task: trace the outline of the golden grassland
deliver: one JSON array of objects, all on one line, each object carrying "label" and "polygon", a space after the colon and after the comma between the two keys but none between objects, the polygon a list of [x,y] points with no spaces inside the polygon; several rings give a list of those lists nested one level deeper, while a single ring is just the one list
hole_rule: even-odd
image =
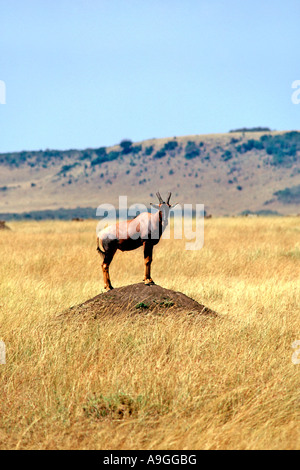
[{"label": "golden grassland", "polygon": [[[185,251],[182,240],[162,240],[154,250],[153,277],[156,283],[170,289],[179,290],[218,312],[219,318],[196,323],[185,318],[143,315],[110,317],[99,319],[62,321],[57,319],[59,312],[98,294],[103,284],[100,274],[100,259],[95,250],[95,221],[76,222],[22,222],[9,224],[13,231],[0,233],[0,339],[6,343],[6,365],[0,365],[0,448],[5,449],[297,449],[300,443],[300,365],[292,363],[292,342],[300,338],[299,318],[300,308],[300,218],[230,218],[210,219],[205,222],[205,245],[201,251]],[[117,253],[110,268],[114,287],[142,281],[143,273],[143,258],[142,249],[129,253]]]}]

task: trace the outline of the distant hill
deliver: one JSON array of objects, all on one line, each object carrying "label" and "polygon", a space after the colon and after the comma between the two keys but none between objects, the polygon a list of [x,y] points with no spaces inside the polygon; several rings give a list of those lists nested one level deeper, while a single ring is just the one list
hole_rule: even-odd
[{"label": "distant hill", "polygon": [[[230,215],[244,213],[272,213],[291,214],[300,212],[300,131],[284,132],[258,130],[253,129],[250,133],[246,129],[225,134],[197,135],[159,139],[151,139],[135,143],[125,139],[117,145],[109,147],[64,150],[27,151],[0,154],[0,219],[4,213],[17,213],[39,211],[39,218],[62,208],[70,211],[60,211],[61,217],[65,213],[82,216],[86,207],[88,216],[101,203],[118,204],[118,195],[128,195],[128,204],[156,202],[155,194],[158,189],[163,195],[170,190],[173,194],[173,201],[181,203],[203,203],[207,212],[216,215]],[[71,210],[79,207],[83,210]]]}]

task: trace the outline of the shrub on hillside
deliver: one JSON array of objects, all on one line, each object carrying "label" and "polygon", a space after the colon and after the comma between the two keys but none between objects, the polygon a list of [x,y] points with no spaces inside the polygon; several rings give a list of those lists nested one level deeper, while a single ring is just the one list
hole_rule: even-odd
[{"label": "shrub on hillside", "polygon": [[228,160],[232,159],[233,156],[232,155],[231,151],[227,150],[221,155],[221,157],[224,161],[228,161]]},{"label": "shrub on hillside", "polygon": [[[163,147],[154,154],[153,158],[156,159],[160,159],[166,156],[167,152],[171,152],[177,148],[178,147],[178,143],[175,141],[170,141],[166,143],[165,143]],[[152,148],[153,150],[153,147]]]},{"label": "shrub on hillside", "polygon": [[188,141],[186,146],[185,149],[185,158],[189,160],[192,159],[193,159],[200,155],[200,150],[197,146],[195,142],[191,141]]},{"label": "shrub on hillside", "polygon": [[112,161],[117,159],[120,155],[120,153],[116,151],[112,151],[107,154],[107,160],[105,161]]},{"label": "shrub on hillside", "polygon": [[142,149],[142,145],[136,145],[132,147],[131,148],[131,153],[135,154],[139,153]]},{"label": "shrub on hillside", "polygon": [[91,158],[91,154],[88,152],[84,152],[79,158],[79,160],[86,160]]},{"label": "shrub on hillside", "polygon": [[166,151],[162,149],[160,150],[159,150],[154,154],[153,159],[160,159],[166,156]]},{"label": "shrub on hillside", "polygon": [[273,194],[278,197],[276,198],[281,202],[285,204],[299,204],[300,202],[300,185],[298,185],[290,188],[286,188],[283,190],[279,190]]},{"label": "shrub on hillside", "polygon": [[128,139],[125,139],[120,142],[120,147],[122,148],[122,152],[123,154],[127,154],[131,153],[132,149],[132,141]]},{"label": "shrub on hillside", "polygon": [[253,149],[262,150],[264,147],[263,143],[261,141],[253,140],[255,139],[251,139],[244,143],[236,147],[237,151],[240,153],[245,153],[252,150]]},{"label": "shrub on hillside", "polygon": [[145,155],[149,156],[150,155],[153,153],[154,148],[153,146],[149,146],[145,148]]},{"label": "shrub on hillside", "polygon": [[80,164],[77,162],[73,163],[75,164],[68,165],[64,165],[62,166],[60,171],[59,171],[58,175],[67,173],[68,172]]},{"label": "shrub on hillside", "polygon": [[271,161],[270,163],[275,166],[290,166],[297,161],[298,155],[300,152],[300,132],[294,131],[283,134],[273,135],[264,135],[258,140],[251,139],[247,142],[236,147],[236,150],[240,153],[245,153],[252,150],[252,149],[263,150],[272,157]]},{"label": "shrub on hillside", "polygon": [[105,147],[101,147],[99,148],[94,150],[94,151],[98,157],[99,156],[106,155],[106,149]]},{"label": "shrub on hillside", "polygon": [[243,127],[245,128],[240,128],[228,131],[230,132],[228,133],[241,132],[264,132],[271,131],[271,129],[267,127],[255,127],[251,128]]},{"label": "shrub on hillside", "polygon": [[111,151],[111,152],[100,155],[93,160],[92,160],[91,164],[92,166],[99,165],[105,162],[109,162],[114,160],[118,158],[120,156],[120,152],[115,151]]},{"label": "shrub on hillside", "polygon": [[174,141],[170,141],[166,143],[165,144],[163,148],[166,151],[171,151],[178,147],[178,145],[177,141],[173,140]]}]

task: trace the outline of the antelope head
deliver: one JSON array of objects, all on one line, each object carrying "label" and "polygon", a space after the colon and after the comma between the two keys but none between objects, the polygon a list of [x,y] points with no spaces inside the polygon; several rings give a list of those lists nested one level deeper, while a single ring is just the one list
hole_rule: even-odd
[{"label": "antelope head", "polygon": [[169,213],[170,209],[174,208],[178,203],[177,203],[173,205],[170,204],[171,192],[168,193],[167,199],[166,203],[163,199],[158,191],[156,194],[159,201],[159,204],[154,204],[150,203],[150,205],[161,212],[162,216],[162,221],[163,225],[168,225],[168,221]]}]

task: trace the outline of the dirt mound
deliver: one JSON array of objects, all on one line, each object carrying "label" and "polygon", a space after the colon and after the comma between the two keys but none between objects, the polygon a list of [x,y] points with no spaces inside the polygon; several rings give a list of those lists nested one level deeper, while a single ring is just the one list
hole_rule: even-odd
[{"label": "dirt mound", "polygon": [[216,313],[203,305],[188,297],[183,293],[163,288],[157,285],[145,286],[143,282],[118,288],[101,294],[79,305],[71,307],[60,316],[86,316],[95,318],[109,315],[109,316],[125,314],[132,315],[147,314],[162,315],[178,313],[181,314],[198,316],[215,317]]},{"label": "dirt mound", "polygon": [[11,230],[10,227],[7,226],[5,221],[0,220],[0,230]]}]

